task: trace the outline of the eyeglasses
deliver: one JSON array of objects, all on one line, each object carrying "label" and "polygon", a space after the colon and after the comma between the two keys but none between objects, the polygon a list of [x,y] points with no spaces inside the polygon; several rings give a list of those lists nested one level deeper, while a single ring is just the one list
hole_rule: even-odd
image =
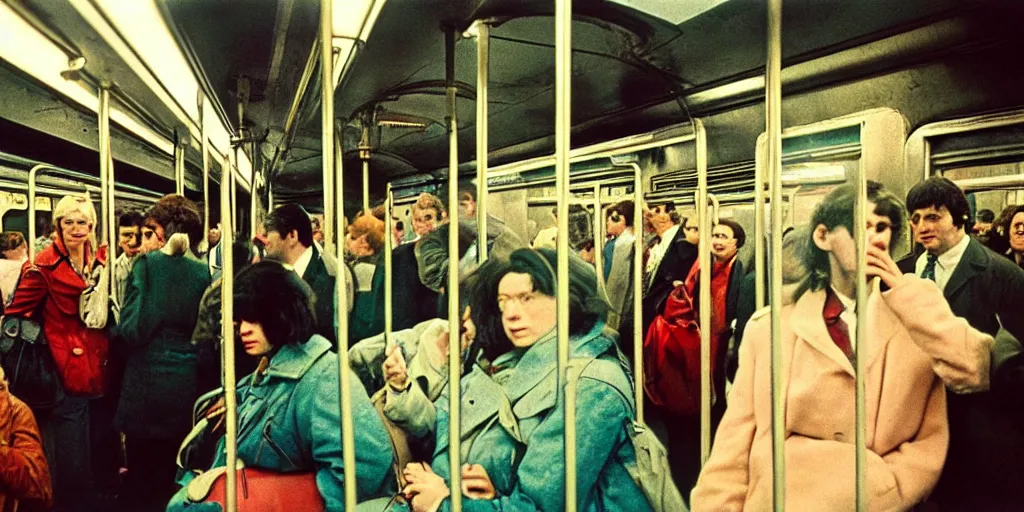
[{"label": "eyeglasses", "polygon": [[497,301],[499,310],[503,313],[505,312],[508,306],[514,303],[518,303],[520,306],[525,307],[532,303],[537,297],[537,292],[531,291],[512,296],[499,296]]}]

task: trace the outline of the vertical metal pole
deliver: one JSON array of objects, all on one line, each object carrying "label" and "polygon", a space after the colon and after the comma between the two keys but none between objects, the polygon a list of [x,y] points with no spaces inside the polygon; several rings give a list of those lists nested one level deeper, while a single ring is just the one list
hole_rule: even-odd
[{"label": "vertical metal pole", "polygon": [[565,408],[564,419],[565,489],[565,511],[573,512],[577,511],[576,474],[576,421],[575,396],[568,392],[568,367],[570,346],[569,317],[569,254],[568,234],[571,133],[571,81],[572,61],[571,48],[572,0],[555,0],[555,159],[558,233],[557,242],[557,261],[558,291],[556,296],[558,319],[557,327],[559,391]]},{"label": "vertical metal pole", "polygon": [[257,228],[258,207],[259,203],[258,196],[258,185],[260,180],[257,179],[258,176],[262,176],[257,167],[260,163],[260,159],[256,142],[251,142],[252,167],[252,171],[250,192],[250,213],[249,217],[250,225],[250,231],[249,242],[256,238]]},{"label": "vertical metal pole", "polygon": [[230,213],[231,225],[231,229],[233,230],[237,229],[238,224],[237,219],[237,214],[238,210],[237,205],[237,199],[238,189],[237,180],[239,158],[239,147],[236,146],[233,150],[234,160],[233,165],[229,167],[229,171],[230,194],[232,208]]},{"label": "vertical metal pole", "polygon": [[643,352],[643,304],[642,300],[644,235],[642,207],[644,199],[643,189],[642,170],[638,164],[634,162],[631,166],[634,172],[634,209],[633,230],[635,238],[633,256],[633,301],[634,385],[635,403],[637,415],[636,419],[639,424],[644,424],[644,396],[643,385],[644,381]]},{"label": "vertical metal pole", "polygon": [[36,221],[36,207],[35,203],[36,191],[36,176],[38,171],[46,165],[39,164],[33,167],[29,172],[28,193],[28,204],[27,208],[28,214],[28,231],[29,235],[28,246],[28,261],[34,262],[35,258]]},{"label": "vertical metal pole", "polygon": [[[205,124],[205,98],[201,90],[198,95],[199,118],[201,141],[203,182],[202,186],[203,190],[204,204],[203,210],[204,228],[203,237],[208,240],[210,229],[210,211],[209,176],[210,172],[209,141],[207,135]],[[213,247],[208,246],[207,251],[212,253]]]},{"label": "vertical metal pole", "polygon": [[489,59],[489,25],[484,22],[477,22],[477,64],[476,143],[477,179],[476,210],[479,238],[485,243],[478,243],[478,261],[482,264],[488,257],[488,247],[486,242],[487,224],[488,187],[487,178],[489,144],[488,139],[488,105]]},{"label": "vertical metal pole", "polygon": [[[344,204],[341,197],[341,189],[336,184],[335,189],[335,206],[332,216],[338,218],[332,224],[324,223],[323,230],[325,251],[338,257],[342,257],[345,253],[341,248],[342,247],[344,233],[336,229],[335,225],[344,226],[345,219],[344,208]],[[343,157],[343,139],[340,131],[335,130],[335,155],[334,164],[335,180],[337,176],[341,172]]]},{"label": "vertical metal pole", "polygon": [[[344,349],[348,344],[348,301],[346,277],[347,273],[339,272],[336,288],[336,322],[338,329],[336,335],[338,342],[338,357],[341,381],[341,397],[344,458],[346,476],[346,499],[355,500],[356,486],[355,453],[351,398],[348,385],[351,381],[348,351]],[[343,161],[338,157],[333,164],[336,170],[335,177],[335,187],[338,205],[344,205]],[[334,215],[335,231],[340,237],[343,232],[345,219],[342,208]],[[335,155],[340,155],[342,139],[339,135],[335,140],[339,148]],[[337,258],[341,259],[343,255],[340,250]],[[352,510],[346,506],[346,510]]]},{"label": "vertical metal pole", "polygon": [[370,209],[369,188],[369,157],[362,159],[362,203],[364,211]]},{"label": "vertical metal pole", "polygon": [[601,185],[597,184],[593,186],[593,192],[594,196],[593,201],[594,210],[593,229],[594,251],[594,263],[596,271],[598,289],[602,296],[606,296],[603,255],[605,240],[604,217],[601,198]]},{"label": "vertical metal pole", "polygon": [[696,161],[698,180],[697,200],[696,200],[699,231],[699,263],[700,267],[699,284],[701,348],[700,352],[701,362],[701,403],[700,424],[701,428],[700,447],[700,461],[702,468],[710,454],[711,365],[710,345],[712,332],[710,328],[713,305],[711,301],[711,286],[712,264],[710,249],[711,233],[713,227],[708,211],[707,157],[706,134],[702,122],[695,118],[694,123]]},{"label": "vertical metal pole", "polygon": [[[456,213],[450,221],[448,245],[449,261],[449,271],[447,287],[450,342],[449,359],[449,447],[451,506],[452,512],[462,512],[461,473],[461,359],[459,338],[461,313],[459,309],[459,228],[459,219]],[[449,129],[449,168],[448,172],[449,212],[453,212],[458,212],[458,134],[456,113],[457,89],[455,83],[455,49],[456,35],[453,28],[448,27],[445,34],[446,68],[447,117]]]},{"label": "vertical metal pole", "polygon": [[765,306],[765,245],[765,179],[765,166],[769,165],[767,159],[763,159],[760,165],[755,165],[755,227],[754,246],[755,252],[754,261],[755,283],[755,308],[759,309]]},{"label": "vertical metal pole", "polygon": [[184,195],[184,170],[185,148],[185,142],[179,139],[175,141],[174,163],[175,167],[175,178],[176,194],[180,195]]},{"label": "vertical metal pole", "polygon": [[393,195],[391,182],[386,185],[385,210],[385,249],[384,253],[385,285],[384,291],[385,313],[384,319],[385,323],[384,333],[386,349],[390,349],[393,326],[393,255],[394,243],[393,222],[392,217],[393,213]]},{"label": "vertical metal pole", "polygon": [[[107,246],[107,256],[108,260],[104,271],[107,275],[109,284],[113,284],[113,265],[116,254],[116,238],[111,232],[113,225],[110,220],[113,215],[113,197],[111,193],[112,176],[110,147],[110,93],[108,87],[100,86],[99,93],[98,126],[100,167],[99,172],[101,191],[101,226],[104,234],[103,241]],[[117,290],[113,286],[109,290]]]},{"label": "vertical metal pole", "polygon": [[[324,232],[324,251],[331,253],[332,244],[329,231],[334,229],[329,227],[334,225],[334,218],[336,195],[334,190],[335,174],[334,165],[328,166],[325,158],[323,165],[322,173],[323,193],[323,219],[322,228]],[[321,33],[322,39],[328,42],[321,47],[322,54],[330,57],[321,59],[322,62],[330,61],[333,67],[334,59],[334,51],[332,39],[333,33],[327,35],[322,28]],[[325,96],[323,104],[325,108],[328,103],[327,95],[331,96],[330,101],[332,109],[328,114],[332,116],[331,125],[333,130],[333,96],[334,92],[333,75],[324,75],[327,85],[322,87],[322,92]],[[322,152],[327,152],[329,147],[327,143],[329,135],[331,141],[335,141],[333,131],[326,133],[322,136],[323,146]],[[323,4],[334,0],[321,0]],[[332,158],[336,157],[332,150]],[[323,127],[327,127],[326,120]],[[322,114],[324,119],[327,114]]]},{"label": "vertical metal pole", "polygon": [[766,95],[767,171],[771,181],[771,261],[770,291],[771,295],[771,332],[772,432],[773,500],[774,510],[781,511],[785,509],[785,399],[783,386],[784,364],[782,352],[782,320],[781,316],[782,300],[782,194],[781,183],[782,161],[781,94],[781,71],[782,51],[781,44],[782,0],[768,0],[767,23],[767,40]]},{"label": "vertical metal pole", "polygon": [[[867,364],[867,310],[869,289],[866,272],[867,256],[867,182],[863,155],[859,160],[859,171],[857,183],[857,199],[854,220],[857,254],[856,321],[857,325],[855,355],[855,408],[856,434],[855,438],[856,450],[855,464],[856,474],[856,507],[858,512],[868,511],[869,499],[866,484],[866,413],[865,389]],[[864,129],[862,122],[861,129],[862,134]]]},{"label": "vertical metal pole", "polygon": [[[357,501],[356,466],[353,412],[351,394],[351,370],[348,357],[347,322],[339,321],[338,344],[339,384],[339,393],[345,488],[345,510],[355,510]],[[320,21],[322,107],[322,149],[323,167],[325,174],[335,169],[335,147],[333,61],[333,35],[332,0],[321,0]],[[341,319],[347,311],[346,283],[344,283],[344,272],[339,272],[342,282],[336,286],[338,293],[338,307],[335,314]],[[342,186],[341,172],[337,172],[335,177],[337,186]],[[328,210],[327,198],[325,195],[325,220]],[[333,191],[330,206],[333,211]],[[347,329],[341,330],[343,324]],[[338,220],[344,216],[337,216]]]},{"label": "vertical metal pole", "polygon": [[225,158],[225,164],[222,168],[220,188],[220,206],[222,223],[221,246],[222,276],[221,287],[222,313],[221,320],[226,418],[226,466],[228,470],[226,474],[226,512],[237,512],[237,475],[235,469],[237,465],[237,379],[235,369],[235,345],[233,305],[233,285],[234,275],[233,251],[226,249],[232,247],[235,227],[231,219],[234,206],[231,200],[231,190],[234,186],[232,177],[234,172],[229,158]]}]

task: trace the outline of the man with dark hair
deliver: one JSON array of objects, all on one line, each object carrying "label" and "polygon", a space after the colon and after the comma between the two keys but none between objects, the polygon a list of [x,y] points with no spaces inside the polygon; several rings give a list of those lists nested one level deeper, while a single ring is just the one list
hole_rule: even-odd
[{"label": "man with dark hair", "polygon": [[[907,257],[898,264],[902,271],[935,281],[955,314],[966,319],[971,326],[994,337],[999,333],[1001,327],[1019,340],[1024,338],[1024,316],[1020,313],[1024,298],[1024,271],[1005,258],[995,254],[967,235],[965,229],[969,221],[969,207],[964,193],[950,180],[940,177],[932,177],[914,186],[908,194],[907,206],[916,241],[927,251],[918,257]],[[948,394],[950,448],[941,479],[932,497],[945,510],[1002,510],[1018,506],[1024,496],[1024,446],[1020,440],[1020,418],[1014,416],[1013,407],[996,399],[1001,393],[996,383],[1003,381],[998,370],[992,377],[992,391],[967,394]]]},{"label": "man with dark hair", "polygon": [[679,215],[672,201],[653,205],[649,204],[645,216],[659,238],[659,242],[651,249],[645,266],[643,302],[644,334],[654,318],[662,312],[669,295],[676,286],[676,282],[683,282],[698,256],[697,246],[687,241],[685,234],[679,227]]},{"label": "man with dark hair", "polygon": [[476,214],[476,188],[471,185],[464,185],[459,187],[459,205],[460,215],[464,218],[474,218]]},{"label": "man with dark hair", "polygon": [[995,215],[993,211],[989,209],[982,209],[977,212],[976,219],[973,229],[974,234],[985,235],[990,230],[995,219]]},{"label": "man with dark hair", "polygon": [[296,204],[287,204],[277,208],[268,214],[264,221],[266,232],[266,257],[288,264],[309,284],[314,293],[318,329],[318,333],[336,344],[336,336],[334,328],[334,304],[335,276],[330,273],[323,256],[314,244],[312,222],[307,210]]},{"label": "man with dark hair", "polygon": [[118,246],[121,251],[114,264],[115,296],[110,299],[116,304],[115,313],[122,303],[125,294],[127,283],[131,275],[131,270],[135,257],[139,254],[141,246],[141,231],[144,219],[140,212],[133,211],[120,213],[118,220]]}]

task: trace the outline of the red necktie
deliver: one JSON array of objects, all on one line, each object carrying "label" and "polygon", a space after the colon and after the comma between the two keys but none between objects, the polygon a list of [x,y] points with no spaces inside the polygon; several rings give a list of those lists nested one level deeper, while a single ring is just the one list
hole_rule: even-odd
[{"label": "red necktie", "polygon": [[835,292],[830,288],[828,288],[826,301],[823,310],[823,317],[828,331],[833,341],[852,362],[854,354],[850,338],[847,323],[840,316],[845,309],[845,307]]}]

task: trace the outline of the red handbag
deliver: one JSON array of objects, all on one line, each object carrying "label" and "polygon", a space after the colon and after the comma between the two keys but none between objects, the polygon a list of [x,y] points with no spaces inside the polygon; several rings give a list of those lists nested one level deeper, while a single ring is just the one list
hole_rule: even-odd
[{"label": "red handbag", "polygon": [[[684,283],[673,290],[667,298],[664,312],[656,317],[647,331],[644,343],[644,389],[651,402],[658,407],[682,416],[694,416],[700,413],[700,360],[701,340],[695,298],[700,265],[694,264]],[[712,335],[711,348],[711,360],[715,362],[719,343],[716,337]],[[711,394],[714,400],[714,388]]]},{"label": "red handbag", "polygon": [[[290,510],[314,512],[321,512],[325,510],[324,503],[317,486],[315,473],[282,473],[260,468],[251,468],[241,467],[237,470],[237,512],[257,512]],[[192,503],[219,503],[226,511],[226,467],[220,467],[206,472],[198,476],[188,484],[187,497]]]}]

